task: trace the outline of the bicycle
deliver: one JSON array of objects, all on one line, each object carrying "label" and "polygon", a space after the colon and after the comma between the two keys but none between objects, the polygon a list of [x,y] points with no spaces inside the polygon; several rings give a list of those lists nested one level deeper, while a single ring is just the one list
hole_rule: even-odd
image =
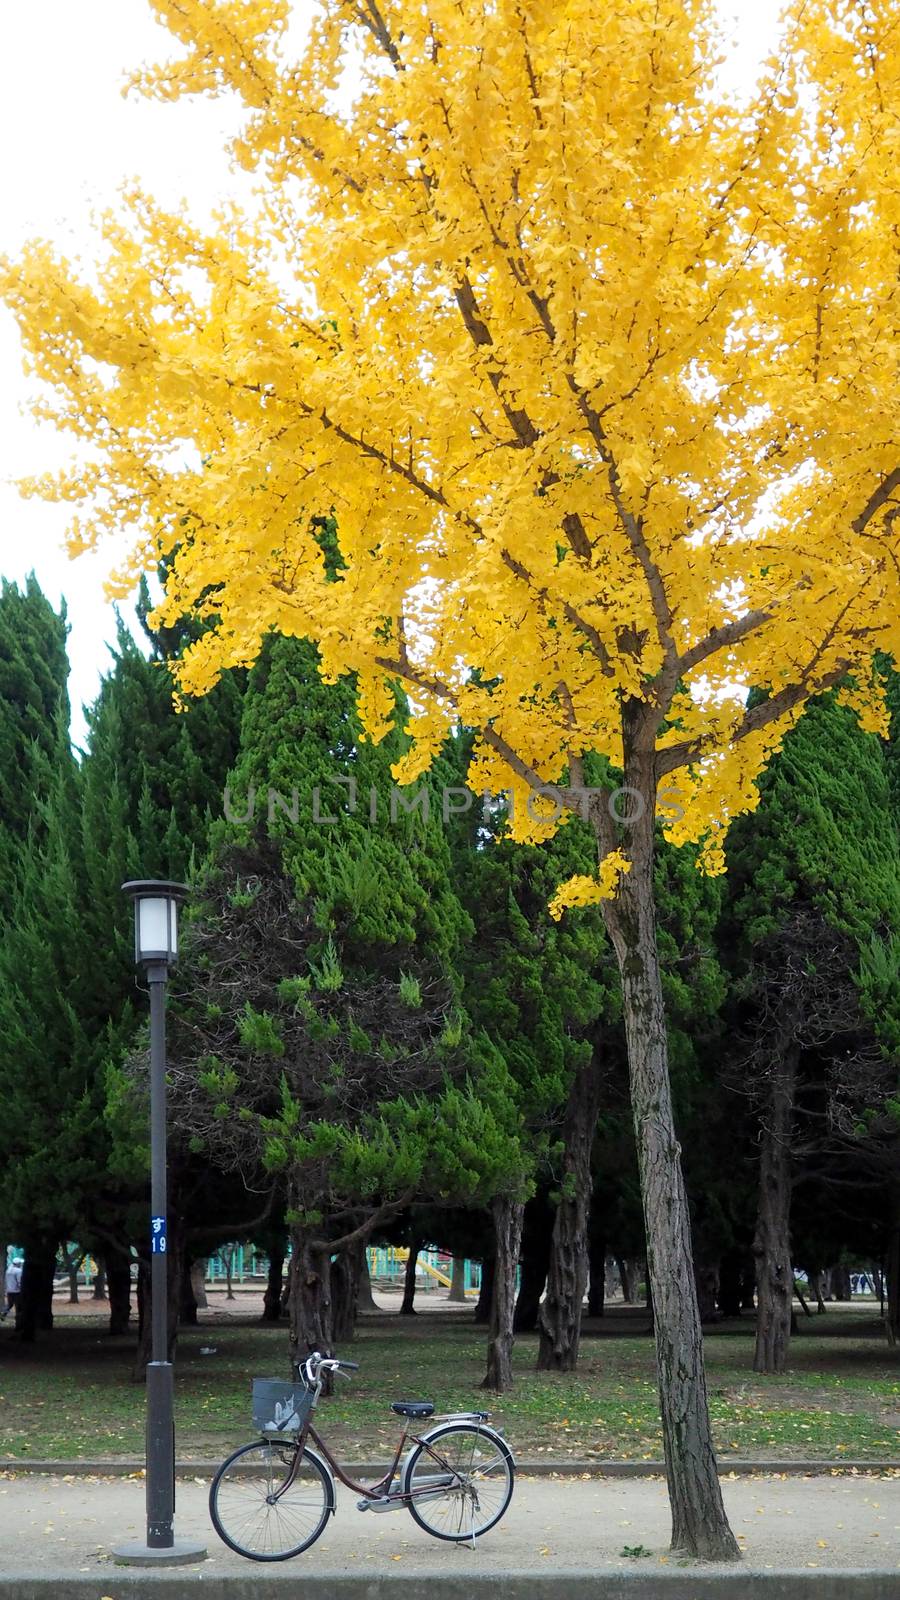
[{"label": "bicycle", "polygon": [[[299,1385],[282,1385],[255,1380],[254,1390],[283,1391],[269,1420],[254,1416],[264,1436],[237,1449],[218,1469],[210,1489],[210,1515],[217,1534],[237,1554],[256,1561],[283,1561],[304,1552],[319,1538],[336,1509],[335,1477],[358,1496],[357,1510],[382,1512],[406,1508],[423,1530],[440,1539],[458,1543],[473,1541],[495,1527],[508,1508],[514,1488],[515,1463],[509,1446],[498,1430],[487,1426],[491,1413],[476,1411],[441,1416],[427,1433],[414,1432],[411,1425],[434,1416],[434,1405],[421,1401],[396,1401],[390,1409],[406,1420],[391,1466],[377,1484],[358,1483],[347,1474],[312,1423],[327,1373],[349,1376],[360,1364],[314,1354],[296,1367]],[[408,1439],[411,1446],[401,1467],[401,1458]]]}]

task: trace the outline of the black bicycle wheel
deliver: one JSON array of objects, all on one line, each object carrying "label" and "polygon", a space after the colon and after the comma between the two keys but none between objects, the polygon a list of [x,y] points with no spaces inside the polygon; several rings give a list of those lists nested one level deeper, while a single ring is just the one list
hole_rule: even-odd
[{"label": "black bicycle wheel", "polygon": [[288,1487],[284,1488],[291,1476],[295,1452],[291,1444],[279,1441],[256,1441],[240,1448],[221,1465],[212,1482],[209,1502],[211,1519],[218,1536],[236,1553],[254,1561],[284,1561],[308,1549],[322,1533],[334,1504],[334,1485],[324,1461],[307,1447]]},{"label": "black bicycle wheel", "polygon": [[506,1441],[492,1429],[472,1422],[449,1422],[431,1430],[409,1456],[403,1475],[402,1491],[410,1496],[409,1509],[415,1521],[432,1536],[453,1542],[464,1542],[481,1536],[496,1525],[509,1507],[514,1485],[514,1463]]}]

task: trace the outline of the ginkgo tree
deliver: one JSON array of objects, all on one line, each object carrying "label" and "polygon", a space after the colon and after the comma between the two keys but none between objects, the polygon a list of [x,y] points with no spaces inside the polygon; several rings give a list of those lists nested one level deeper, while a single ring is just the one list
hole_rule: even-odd
[{"label": "ginkgo tree", "polygon": [[[160,623],[191,613],[208,625],[181,665],[182,693],[202,695],[226,668],[253,660],[268,629],[315,640],[326,676],[357,673],[362,720],[374,740],[384,734],[400,679],[410,699],[412,747],[395,774],[408,784],[426,770],[454,722],[478,731],[469,784],[509,793],[515,838],[543,838],[573,809],[590,817],[598,840],[598,873],[560,885],[554,910],[601,900],[621,972],[646,1223],[674,1545],[704,1556],[734,1556],[712,1450],[683,1181],[671,1107],[652,889],[654,834],[701,843],[704,869],[720,871],[728,818],[755,805],[755,780],[810,696],[836,684],[869,727],[884,719],[871,655],[896,652],[900,629],[898,303],[900,34],[893,0],[796,0],[753,95],[739,101],[721,87],[715,10],[700,0],[320,0],[303,20],[286,0],[149,0],[178,45],[174,61],[139,73],[136,88],[159,99],[228,92],[247,106],[235,160],[260,174],[255,202],[202,228],[134,188],[103,222],[94,267],[76,268],[38,242],[4,276],[41,391],[40,407],[79,442],[72,471],[38,487],[71,503],[74,552],[127,530],[133,554],[117,576],[123,590],[165,556],[170,570]],[[607,758],[623,787],[613,801],[584,787],[581,763],[590,751]],[[342,567],[332,583],[311,520],[334,510]]]}]

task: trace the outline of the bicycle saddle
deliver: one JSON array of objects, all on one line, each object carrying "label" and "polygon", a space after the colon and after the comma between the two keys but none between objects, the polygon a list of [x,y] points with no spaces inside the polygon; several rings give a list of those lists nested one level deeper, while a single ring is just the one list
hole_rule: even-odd
[{"label": "bicycle saddle", "polygon": [[394,1413],[411,1418],[423,1419],[432,1416],[435,1408],[433,1403],[422,1401],[398,1401],[392,1403],[391,1408]]}]

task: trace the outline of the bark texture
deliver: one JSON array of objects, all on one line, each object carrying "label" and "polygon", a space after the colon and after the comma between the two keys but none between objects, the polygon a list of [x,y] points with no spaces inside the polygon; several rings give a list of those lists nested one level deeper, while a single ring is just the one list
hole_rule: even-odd
[{"label": "bark texture", "polygon": [[346,1343],[354,1337],[357,1307],[359,1262],[357,1252],[351,1248],[340,1252],[331,1263],[333,1337],[336,1344]]},{"label": "bark texture", "polygon": [[591,1154],[600,1096],[600,1066],[595,1053],[572,1077],[564,1122],[563,1179],[553,1227],[546,1291],[538,1316],[540,1334],[537,1366],[539,1370],[572,1371],[577,1364],[584,1298],[587,1286],[589,1261],[588,1222],[591,1191]]},{"label": "bark texture", "polygon": [[793,1282],[790,1242],[791,1184],[790,1148],[798,1055],[796,1048],[786,1039],[772,1066],[768,1102],[761,1130],[757,1224],[753,1247],[756,1264],[757,1318],[754,1370],[761,1373],[777,1374],[784,1371],[790,1344]]},{"label": "bark texture", "polygon": [[262,1320],[265,1322],[276,1323],[280,1320],[281,1314],[285,1252],[284,1247],[274,1247],[270,1250],[266,1289],[264,1294]]},{"label": "bark texture", "polygon": [[332,1354],[334,1345],[330,1247],[301,1228],[296,1227],[291,1230],[292,1251],[289,1276],[290,1348],[292,1361],[301,1362],[313,1351]]},{"label": "bark texture", "polygon": [[[672,1516],[672,1546],[704,1560],[739,1559],[739,1551],[726,1517],[712,1442],[699,1313],[694,1282],[688,1205],[673,1115],[654,901],[654,821],[656,809],[655,755],[656,714],[645,706],[624,710],[625,783],[632,790],[626,834],[631,868],[622,878],[616,898],[603,905],[621,976],[632,1105],[647,1242],[648,1279],[652,1288],[657,1366],[667,1479]],[[597,812],[593,818],[603,850],[612,847],[608,815]]]},{"label": "bark texture", "polygon": [[495,1263],[494,1256],[484,1258],[482,1263],[479,1293],[475,1309],[474,1320],[477,1324],[489,1324],[491,1319],[491,1311],[494,1291],[495,1271]]},{"label": "bark texture", "polygon": [[501,1393],[509,1389],[513,1382],[511,1359],[514,1340],[513,1326],[516,1294],[516,1272],[521,1241],[524,1208],[523,1204],[507,1196],[497,1196],[492,1203],[496,1250],[486,1375],[480,1387]]},{"label": "bark texture", "polygon": [[416,1272],[422,1241],[415,1236],[411,1240],[404,1275],[404,1292],[399,1315],[416,1315],[414,1303],[416,1288]]},{"label": "bark texture", "polygon": [[109,1302],[109,1335],[122,1335],[128,1332],[131,1314],[131,1267],[130,1260],[124,1253],[120,1255],[111,1253],[106,1257],[105,1268]]},{"label": "bark texture", "polygon": [[531,1198],[525,1206],[520,1256],[521,1264],[519,1289],[514,1314],[514,1329],[515,1333],[532,1331],[537,1327],[540,1303],[547,1282],[554,1217],[554,1211],[546,1194],[542,1192]]},{"label": "bark texture", "polygon": [[357,1293],[357,1308],[359,1312],[377,1312],[379,1308],[374,1298],[368,1262],[367,1248],[364,1242],[357,1246],[359,1265],[357,1279],[358,1286]]},{"label": "bark texture", "polygon": [[465,1286],[465,1258],[455,1256],[452,1258],[451,1283],[447,1296],[447,1300],[452,1303],[465,1303],[466,1299]]},{"label": "bark texture", "polygon": [[606,1274],[606,1240],[604,1235],[591,1228],[589,1235],[588,1253],[589,1261],[588,1315],[592,1317],[603,1317],[605,1312]]},{"label": "bark texture", "polygon": [[53,1330],[52,1298],[57,1245],[55,1241],[40,1238],[26,1244],[19,1302],[16,1309],[16,1329],[23,1342],[30,1343],[36,1340],[38,1332]]},{"label": "bark texture", "polygon": [[886,1330],[889,1343],[896,1349],[900,1344],[900,1196],[896,1196],[889,1234],[884,1275],[887,1281],[887,1303]]}]

